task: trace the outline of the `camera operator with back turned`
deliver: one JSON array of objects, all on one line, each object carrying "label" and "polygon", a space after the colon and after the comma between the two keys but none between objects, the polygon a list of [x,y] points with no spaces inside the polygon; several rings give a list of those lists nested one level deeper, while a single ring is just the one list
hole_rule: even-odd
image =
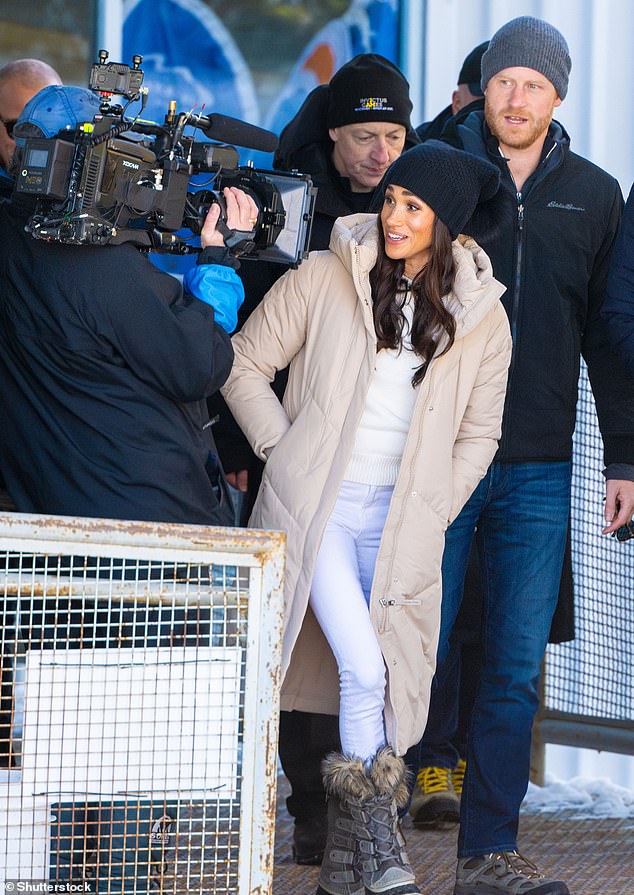
[{"label": "camera operator with back turned", "polygon": [[[203,524],[229,524],[232,515],[224,497],[223,478],[213,443],[204,399],[225,383],[233,358],[229,334],[235,326],[244,291],[216,225],[220,206],[212,204],[201,232],[203,251],[182,285],[175,279],[155,269],[134,245],[70,245],[33,238],[24,228],[36,204],[33,196],[17,194],[0,208],[0,460],[9,492],[19,511]],[[25,107],[13,131],[17,142],[12,169],[20,171],[23,142],[31,137],[50,138],[93,119],[100,109],[100,100],[83,88],[52,86],[40,91]],[[227,227],[249,232],[258,213],[253,199],[234,187],[225,190]]]}]

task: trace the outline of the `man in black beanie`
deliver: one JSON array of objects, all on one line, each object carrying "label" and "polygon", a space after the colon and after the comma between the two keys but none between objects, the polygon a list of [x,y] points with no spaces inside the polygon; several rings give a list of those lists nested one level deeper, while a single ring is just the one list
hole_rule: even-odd
[{"label": "man in black beanie", "polygon": [[[336,71],[329,84],[319,85],[307,97],[297,114],[283,129],[273,165],[278,171],[295,169],[310,175],[318,189],[310,245],[311,250],[327,249],[335,218],[371,209],[374,194],[389,166],[403,150],[420,142],[410,123],[411,104],[408,82],[398,68],[381,55],[368,53],[356,56]],[[282,766],[292,788],[286,804],[294,819],[293,858],[299,864],[321,864],[326,838],[326,799],[322,784],[321,761],[328,752],[340,750],[338,717],[297,710],[281,712],[279,749]],[[246,494],[246,511],[241,521],[245,521],[258,489],[262,468],[219,394],[210,399],[210,416],[219,418],[213,432],[228,481]],[[245,287],[246,298],[239,317],[239,327],[286,268],[279,264],[253,263],[243,262],[239,273]],[[287,377],[276,377],[275,387],[281,399]]]},{"label": "man in black beanie", "polygon": [[282,131],[273,166],[283,171],[295,168],[311,175],[318,190],[317,204],[311,240],[311,249],[327,249],[334,219],[347,214],[368,211],[374,190],[378,187],[388,167],[405,149],[420,141],[410,123],[411,104],[408,82],[398,68],[379,54],[360,54],[342,66],[333,76],[329,84],[317,87],[309,94],[297,114]]},{"label": "man in black beanie", "polygon": [[365,54],[356,57],[340,69],[330,81],[326,119],[329,137],[333,144],[332,163],[341,177],[348,178],[352,193],[367,193],[377,187],[390,164],[398,157],[403,150],[412,107],[407,83],[400,72],[387,60],[375,54]]},{"label": "man in black beanie", "polygon": [[570,151],[568,134],[551,116],[566,96],[571,63],[565,37],[549,23],[525,15],[506,24],[495,33],[481,62],[485,109],[471,113],[456,129],[462,148],[493,162],[500,169],[502,187],[492,202],[479,207],[465,229],[489,254],[496,277],[508,287],[502,299],[510,319],[514,346],[499,450],[489,471],[447,532],[443,564],[443,605],[438,659],[442,668],[451,630],[461,602],[466,568],[474,537],[484,572],[483,664],[470,730],[461,811],[455,895],[516,895],[569,895],[566,883],[545,877],[517,851],[518,812],[528,784],[532,720],[537,708],[540,667],[558,595],[570,505],[572,436],[575,423],[580,354],[587,363],[603,436],[606,470],[605,535],[631,519],[634,509],[634,383],[623,380],[600,317],[611,251],[622,210],[622,196],[616,179]]}]

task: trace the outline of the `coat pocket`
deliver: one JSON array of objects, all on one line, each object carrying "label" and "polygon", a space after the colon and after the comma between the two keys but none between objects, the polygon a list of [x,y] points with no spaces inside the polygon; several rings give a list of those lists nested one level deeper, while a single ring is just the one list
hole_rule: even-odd
[{"label": "coat pocket", "polygon": [[271,451],[266,463],[273,461],[277,467],[279,463],[283,469],[290,465],[306,473],[311,472],[316,456],[322,449],[323,434],[326,421],[324,413],[313,399],[307,398],[305,402],[292,422],[290,427]]}]

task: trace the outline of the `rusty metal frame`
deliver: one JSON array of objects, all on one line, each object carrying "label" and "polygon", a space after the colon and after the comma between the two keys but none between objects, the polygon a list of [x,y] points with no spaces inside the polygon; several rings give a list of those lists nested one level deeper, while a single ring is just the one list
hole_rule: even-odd
[{"label": "rusty metal frame", "polygon": [[[0,550],[33,554],[75,553],[95,557],[116,557],[179,563],[230,565],[250,568],[249,581],[244,724],[242,751],[242,796],[240,804],[240,839],[238,857],[238,895],[270,895],[272,889],[277,769],[277,747],[283,608],[283,584],[285,560],[285,535],[280,532],[85,518],[45,516],[12,513],[0,516]],[[19,593],[23,584],[18,573],[4,570],[0,575],[5,594]],[[151,602],[159,597],[155,581],[136,582],[136,592]],[[80,582],[57,580],[57,592],[70,594],[80,589]],[[104,586],[111,594],[128,587],[130,583],[105,581]],[[29,593],[37,593],[38,575],[29,577]],[[5,784],[0,783],[0,803],[8,797],[4,792]]]}]

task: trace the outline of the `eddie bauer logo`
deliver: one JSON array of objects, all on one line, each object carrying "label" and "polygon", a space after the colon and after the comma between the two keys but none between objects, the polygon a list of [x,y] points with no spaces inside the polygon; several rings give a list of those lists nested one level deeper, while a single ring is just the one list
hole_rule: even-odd
[{"label": "eddie bauer logo", "polygon": [[169,838],[173,833],[173,819],[167,815],[164,815],[153,823],[150,834],[150,843],[153,845],[165,845],[169,844]]},{"label": "eddie bauer logo", "polygon": [[383,97],[369,97],[359,99],[359,105],[354,111],[362,112],[369,111],[394,111],[394,107],[389,103],[387,98]]},{"label": "eddie bauer logo", "polygon": [[587,210],[585,208],[576,206],[571,203],[561,203],[554,201],[550,201],[546,207],[579,212],[584,212]]}]

